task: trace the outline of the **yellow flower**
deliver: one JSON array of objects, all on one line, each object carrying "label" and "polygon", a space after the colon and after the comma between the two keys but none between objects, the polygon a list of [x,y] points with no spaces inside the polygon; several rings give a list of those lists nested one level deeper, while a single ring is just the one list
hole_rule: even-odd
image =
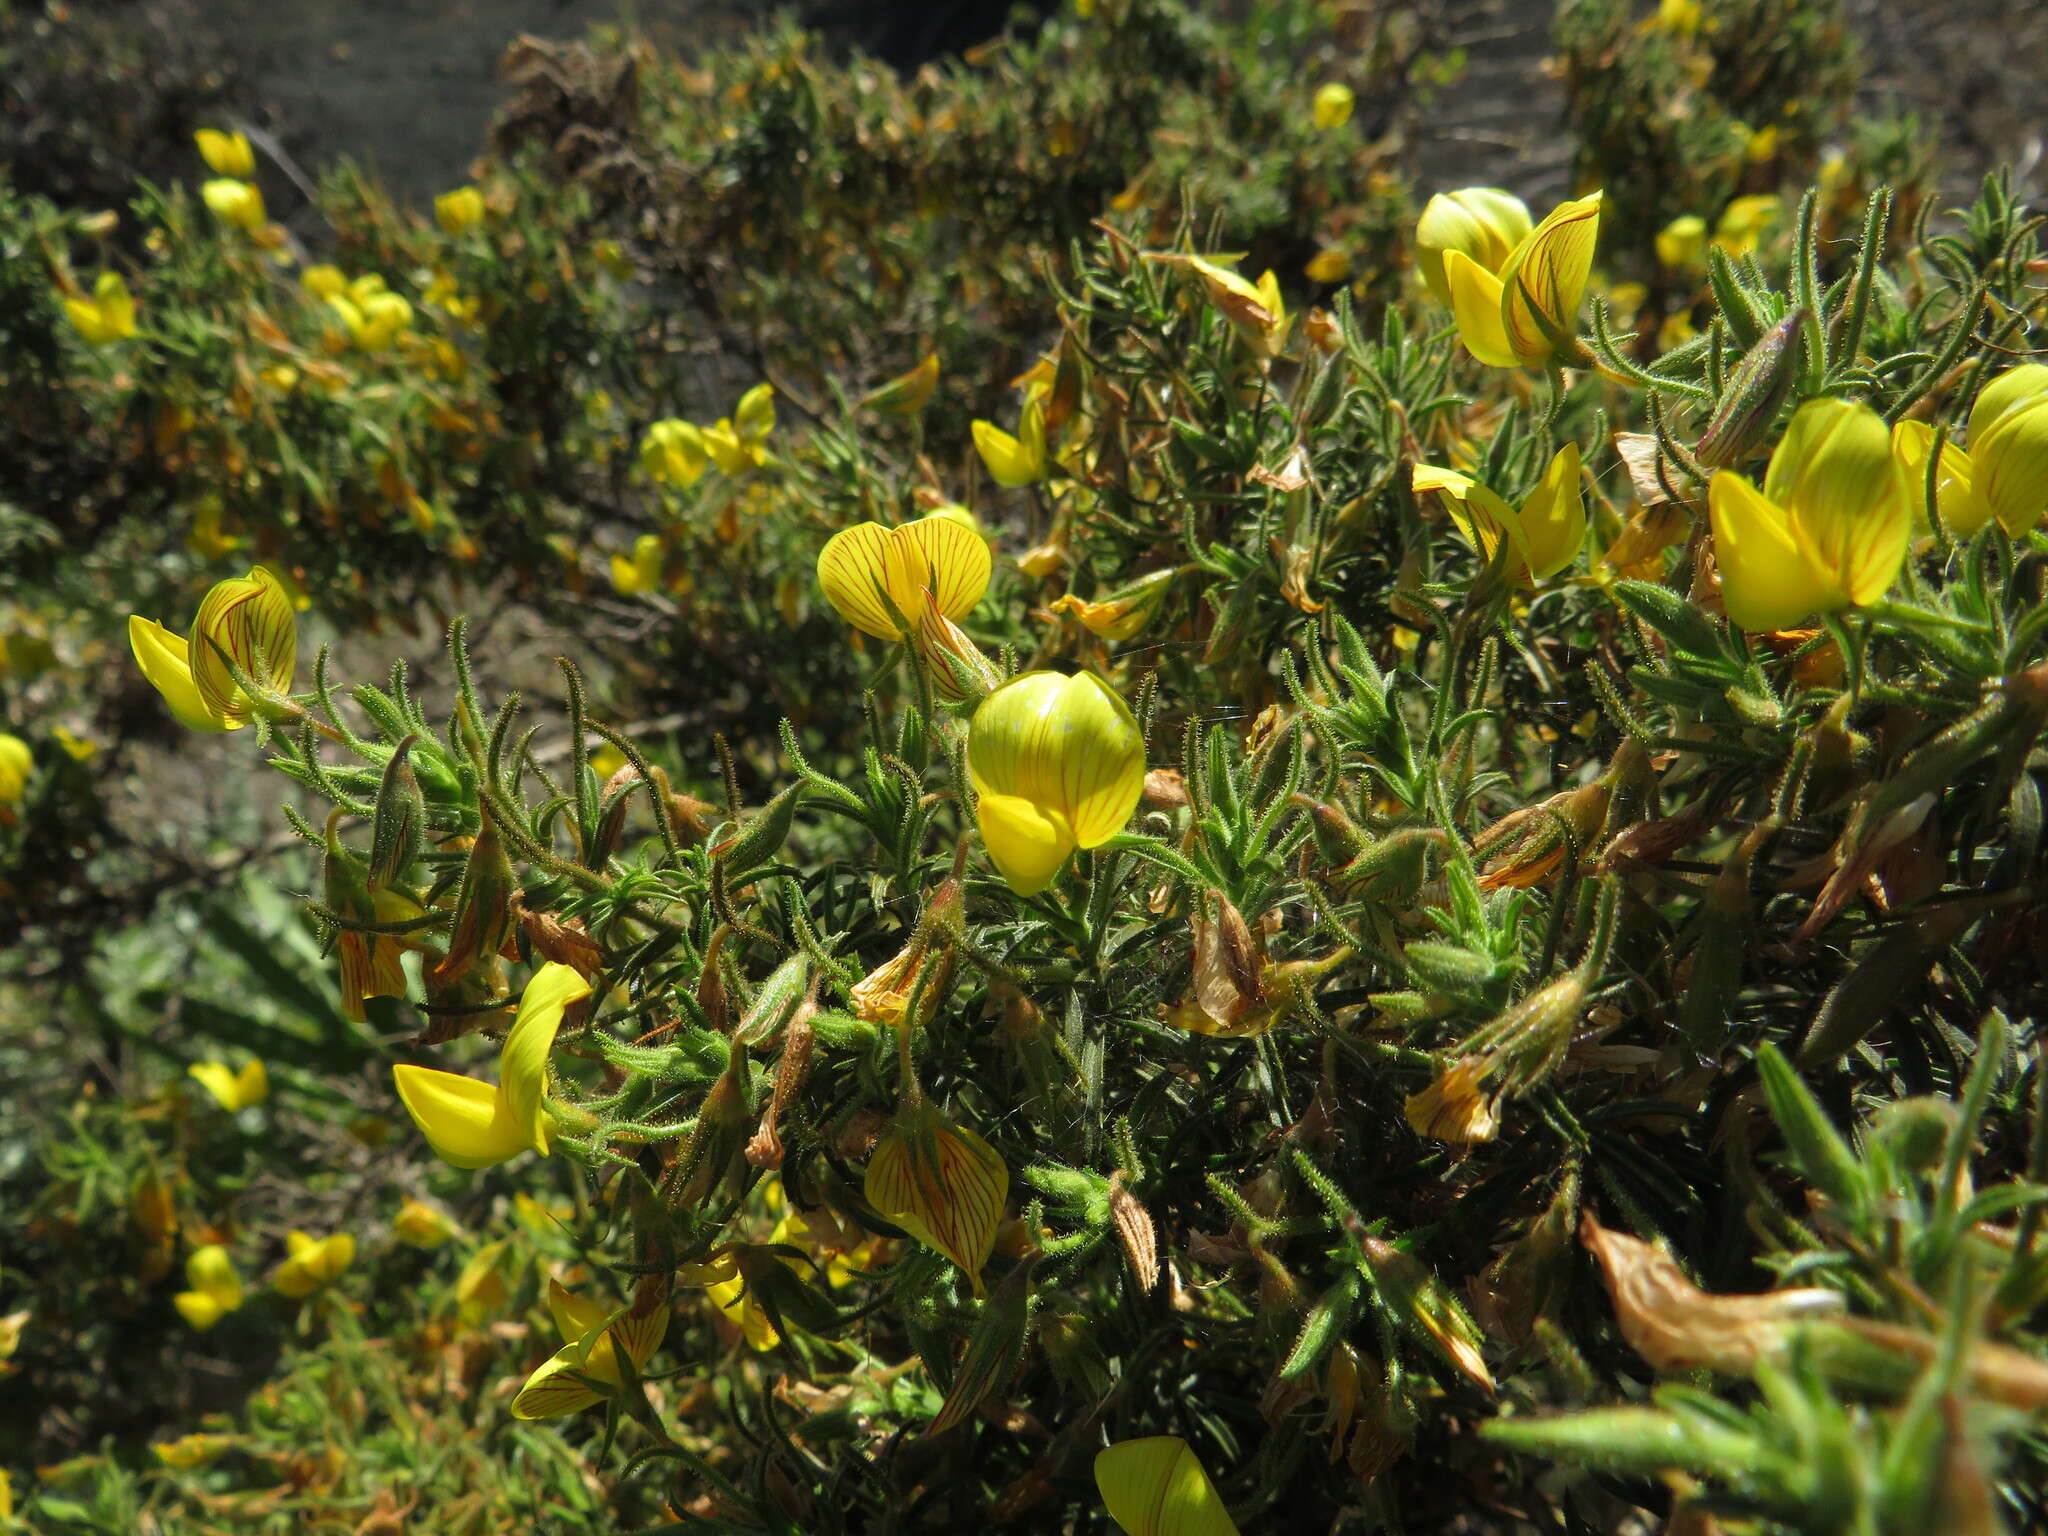
[{"label": "yellow flower", "polygon": [[267,214],[260,190],[253,183],[231,178],[208,180],[201,188],[203,201],[214,214],[225,222],[251,232],[259,231],[267,221]]},{"label": "yellow flower", "polygon": [[1488,561],[1506,540],[1506,578],[1517,587],[1531,588],[1571,564],[1578,554],[1586,528],[1577,444],[1568,442],[1553,458],[1541,481],[1517,512],[1494,492],[1458,471],[1427,465],[1414,466],[1411,483],[1416,494],[1438,493],[1462,535]]},{"label": "yellow flower", "polygon": [[1762,164],[1772,159],[1777,153],[1781,135],[1777,125],[1769,125],[1748,135],[1744,145],[1744,156],[1751,164]]},{"label": "yellow flower", "polygon": [[[1934,492],[1943,527],[1954,537],[1967,539],[1992,518],[1992,507],[1974,487],[1975,468],[1970,454],[1953,441],[1943,441]],[[1916,531],[1932,527],[1928,511],[1928,460],[1933,448],[1934,431],[1926,422],[1901,420],[1892,427],[1891,444],[1900,477],[1900,488],[1912,512]]]},{"label": "yellow flower", "polygon": [[1734,258],[1756,251],[1764,236],[1779,217],[1782,202],[1776,194],[1755,194],[1734,199],[1723,212],[1717,223],[1714,242]]},{"label": "yellow flower", "polygon": [[1970,451],[1974,485],[2003,527],[2015,537],[2036,525],[2048,500],[2048,365],[2026,363],[1999,376],[1981,391],[1970,415]]},{"label": "yellow flower", "polygon": [[1571,334],[1590,273],[1600,218],[1601,194],[1562,203],[1515,246],[1496,275],[1457,247],[1444,250],[1444,275],[1461,340],[1476,359],[1496,367],[1537,366],[1574,344]]},{"label": "yellow flower", "polygon": [[136,313],[133,299],[123,277],[117,271],[102,271],[96,280],[93,300],[69,298],[64,301],[64,309],[73,326],[87,342],[97,346],[132,337],[136,331]]},{"label": "yellow flower", "polygon": [[434,203],[435,217],[442,230],[450,236],[458,236],[481,224],[485,216],[485,204],[481,192],[475,186],[466,186],[435,197]]},{"label": "yellow flower", "polygon": [[226,132],[210,128],[200,128],[194,134],[196,146],[210,169],[219,177],[246,180],[253,178],[256,170],[254,154],[247,136],[241,131]]},{"label": "yellow flower", "polygon": [[1658,262],[1669,268],[1681,270],[1697,268],[1704,264],[1707,242],[1707,228],[1704,219],[1697,215],[1687,214],[1673,219],[1656,235],[1655,246]]},{"label": "yellow flower", "polygon": [[946,513],[935,513],[895,528],[867,521],[839,531],[826,543],[817,560],[817,581],[833,608],[852,626],[879,639],[901,639],[917,624],[924,607],[923,594],[929,590],[941,616],[950,621],[964,617],[981,601],[991,575],[991,552],[980,534]]},{"label": "yellow flower", "polygon": [[665,552],[661,537],[650,533],[637,537],[631,558],[615,553],[609,557],[610,577],[615,590],[622,596],[632,596],[655,590],[660,586]]},{"label": "yellow flower", "polygon": [[548,1306],[565,1345],[530,1376],[512,1403],[512,1416],[522,1419],[549,1418],[577,1411],[624,1385],[617,1352],[622,1347],[637,1373],[665,1336],[669,1315],[665,1291],[649,1290],[630,1308],[615,1316],[597,1303],[571,1293],[551,1279],[547,1294]]},{"label": "yellow flower", "polygon": [[722,418],[713,426],[698,430],[704,451],[720,472],[730,477],[742,476],[770,461],[764,443],[776,424],[772,385],[762,383],[753,387],[742,396],[731,419]]},{"label": "yellow flower", "polygon": [[1660,0],[1653,23],[1655,27],[1677,35],[1690,37],[1699,30],[1703,18],[1699,0]]},{"label": "yellow flower", "polygon": [[1158,1436],[1120,1442],[1099,1452],[1093,1465],[1098,1490],[1114,1522],[1129,1536],[1238,1536],[1238,1530],[1197,1457],[1183,1439],[1173,1436]]},{"label": "yellow flower", "polygon": [[349,285],[346,276],[339,268],[329,264],[315,264],[304,269],[300,277],[301,286],[312,296],[323,301],[348,294]]},{"label": "yellow flower", "polygon": [[999,1154],[974,1132],[954,1124],[923,1100],[905,1105],[873,1151],[864,1180],[864,1195],[873,1208],[921,1242],[950,1258],[967,1276],[977,1299],[985,1294],[981,1272],[992,1252],[996,1231],[1003,1218],[1009,1182],[1007,1169]]},{"label": "yellow flower", "polygon": [[689,486],[701,477],[709,463],[709,454],[702,434],[697,427],[686,421],[671,418],[652,423],[640,442],[639,457],[643,469],[653,480],[680,488]]},{"label": "yellow flower", "polygon": [[1319,251],[1304,267],[1304,275],[1314,282],[1324,284],[1332,284],[1344,281],[1351,273],[1351,259],[1348,253],[1340,249],[1326,248]]},{"label": "yellow flower", "polygon": [[305,1299],[333,1284],[349,1268],[355,1254],[355,1238],[344,1231],[317,1240],[305,1232],[294,1230],[287,1234],[288,1258],[273,1272],[272,1283],[276,1290],[291,1299]]},{"label": "yellow flower", "polygon": [[34,768],[33,754],[25,742],[10,734],[0,733],[0,806],[18,804],[24,799],[28,780]]},{"label": "yellow flower", "polygon": [[1044,418],[1048,389],[1042,385],[1029,388],[1020,414],[1018,434],[1014,436],[985,420],[977,419],[970,424],[974,444],[992,478],[1001,486],[1015,488],[1041,481],[1050,473],[1050,458],[1046,446]]},{"label": "yellow flower", "polygon": [[1475,187],[1434,195],[1426,205],[1415,229],[1416,264],[1431,292],[1448,307],[1452,301],[1444,270],[1446,252],[1457,250],[1486,271],[1497,275],[1532,229],[1532,219],[1523,200],[1497,188]]},{"label": "yellow flower", "polygon": [[504,1309],[510,1299],[509,1274],[516,1268],[517,1258],[510,1239],[502,1239],[479,1247],[466,1262],[458,1277],[455,1289],[459,1315],[466,1325],[476,1327]]},{"label": "yellow flower", "polygon": [[228,671],[223,652],[247,674],[276,693],[288,693],[295,668],[297,635],[293,604],[276,576],[257,566],[244,577],[222,581],[209,590],[194,620],[193,643],[136,614],[129,619],[131,650],[146,679],[158,690],[179,720],[191,729],[214,732],[236,729],[246,723],[253,706]]},{"label": "yellow flower", "polygon": [[231,1113],[265,1102],[269,1089],[267,1070],[263,1061],[253,1057],[237,1072],[218,1061],[195,1062],[188,1067],[188,1075],[201,1084],[222,1108]]},{"label": "yellow flower", "polygon": [[174,1306],[193,1328],[203,1331],[212,1328],[223,1316],[241,1307],[244,1297],[243,1285],[224,1246],[211,1244],[196,1249],[188,1256],[185,1267],[188,1289],[173,1297]]},{"label": "yellow flower", "polygon": [[524,989],[515,1021],[507,1034],[500,1057],[500,1082],[494,1085],[459,1074],[408,1064],[392,1068],[399,1096],[438,1155],[454,1166],[475,1170],[502,1162],[529,1148],[545,1156],[550,1150],[550,1122],[544,1099],[549,1055],[566,1006],[591,994],[591,985],[570,966],[551,962],[537,970]]},{"label": "yellow flower", "polygon": [[197,1470],[209,1466],[236,1443],[233,1437],[218,1434],[192,1433],[173,1440],[157,1443],[150,1447],[160,1463],[166,1467],[178,1470]]},{"label": "yellow flower", "polygon": [[1709,508],[1725,609],[1732,622],[1751,631],[1779,631],[1808,616],[1873,603],[1887,591],[1905,555],[1911,519],[1884,421],[1867,406],[1826,398],[1809,401],[1796,412],[1770,462],[1763,491],[1733,471],[1716,471],[1709,485]]},{"label": "yellow flower", "polygon": [[1351,88],[1340,82],[1328,82],[1321,86],[1314,95],[1312,107],[1313,122],[1317,129],[1327,131],[1343,127],[1352,117],[1356,98]]},{"label": "yellow flower", "polygon": [[455,1235],[457,1228],[448,1214],[439,1207],[408,1197],[392,1220],[393,1235],[406,1245],[423,1250],[432,1250],[442,1245]]},{"label": "yellow flower", "polygon": [[388,290],[373,276],[369,279],[359,279],[351,286],[349,295],[335,295],[326,300],[329,309],[340,321],[350,344],[358,351],[372,353],[384,350],[401,334],[410,330],[413,319],[413,307],[404,297]]},{"label": "yellow flower", "polygon": [[985,847],[1009,887],[1027,897],[1047,887],[1075,848],[1095,848],[1115,835],[1128,820],[1142,791],[1145,773],[1144,741],[1138,724],[1121,698],[1095,675],[1036,671],[1019,676],[992,692],[973,715],[967,763],[977,798],[977,820]]}]

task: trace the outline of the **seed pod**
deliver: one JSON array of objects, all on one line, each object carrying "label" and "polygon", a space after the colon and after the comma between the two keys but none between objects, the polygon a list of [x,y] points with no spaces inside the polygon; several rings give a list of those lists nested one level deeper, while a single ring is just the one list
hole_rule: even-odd
[{"label": "seed pod", "polygon": [[478,961],[500,953],[511,934],[514,920],[512,904],[516,877],[493,826],[487,820],[470,848],[446,956],[434,969],[434,981],[445,986],[461,979]]},{"label": "seed pod", "polygon": [[811,983],[811,961],[800,950],[775,970],[756,992],[733,1035],[735,1048],[760,1048],[776,1038],[797,1008]]},{"label": "seed pod", "polygon": [[731,869],[743,873],[750,873],[779,853],[791,830],[803,785],[800,780],[776,794],[764,808],[746,821],[739,829],[712,849],[713,857]]},{"label": "seed pod", "polygon": [[385,766],[374,808],[371,850],[366,880],[372,894],[400,880],[420,853],[425,833],[426,802],[409,760],[417,738],[410,735],[400,742]]},{"label": "seed pod", "polygon": [[1360,1277],[1354,1272],[1347,1272],[1326,1290],[1311,1308],[1278,1374],[1283,1379],[1296,1379],[1316,1367],[1330,1347],[1348,1331],[1360,1290]]},{"label": "seed pod", "polygon": [[1037,1262],[1035,1256],[1025,1258],[1001,1282],[983,1307],[940,1411],[925,1428],[922,1439],[933,1439],[961,1423],[984,1402],[1001,1390],[1023,1353],[1037,1299],[1033,1283]]},{"label": "seed pod", "polygon": [[1147,1208],[1124,1186],[1121,1171],[1111,1177],[1109,1195],[1110,1212],[1141,1291],[1149,1295],[1157,1285],[1160,1271],[1155,1226]]},{"label": "seed pod", "polygon": [[1731,371],[1721,398],[1694,450],[1700,465],[1712,469],[1733,466],[1765,441],[1783,408],[1800,370],[1807,311],[1796,306],[1760,337]]}]

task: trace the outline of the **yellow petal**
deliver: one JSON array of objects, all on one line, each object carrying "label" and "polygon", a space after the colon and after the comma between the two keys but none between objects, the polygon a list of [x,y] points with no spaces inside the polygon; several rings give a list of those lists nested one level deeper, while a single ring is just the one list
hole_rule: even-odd
[{"label": "yellow petal", "polygon": [[1094,1466],[1097,1487],[1112,1518],[1128,1536],[1238,1536],[1238,1530],[1202,1466],[1187,1443],[1176,1436],[1158,1436],[1121,1442],[1098,1452]]},{"label": "yellow petal", "polygon": [[1445,493],[1444,505],[1461,534],[1485,561],[1491,562],[1503,543],[1509,545],[1503,570],[1508,581],[1519,586],[1529,586],[1527,553],[1521,537],[1518,520],[1503,498],[1487,487],[1473,482],[1463,498]]},{"label": "yellow petal", "polygon": [[530,1144],[509,1111],[499,1090],[490,1084],[462,1075],[403,1063],[393,1068],[394,1081],[405,1107],[438,1156],[453,1166],[475,1170],[511,1159]]},{"label": "yellow petal", "polygon": [[2032,397],[1998,415],[1979,438],[1973,434],[1971,458],[1975,468],[1974,483],[1983,499],[2009,533],[2016,536],[2034,527],[2048,503],[2048,392]]},{"label": "yellow petal", "polygon": [[970,730],[969,770],[978,794],[1023,798],[1045,817],[1054,812],[1080,847],[1095,847],[1120,830],[1134,810],[1144,782],[1143,736],[1123,700],[1095,675],[1035,672],[1021,675],[993,692],[978,708]]},{"label": "yellow petal", "polygon": [[240,1306],[244,1298],[243,1285],[224,1246],[217,1244],[208,1244],[196,1249],[188,1257],[185,1268],[187,1282],[193,1291],[207,1294],[222,1311],[232,1311]]},{"label": "yellow petal", "polygon": [[129,620],[130,648],[145,678],[165,700],[178,720],[189,729],[215,733],[240,728],[242,719],[227,719],[209,709],[191,676],[187,640],[165,629],[160,623],[132,614]]},{"label": "yellow petal", "polygon": [[1586,525],[1580,476],[1580,454],[1576,443],[1566,443],[1553,458],[1539,486],[1525,502],[1515,520],[1529,574],[1538,581],[1550,577],[1574,562],[1583,541]]},{"label": "yellow petal", "polygon": [[195,143],[207,165],[217,176],[247,180],[254,176],[256,167],[252,148],[245,134],[239,131],[231,133],[209,128],[195,130]]},{"label": "yellow petal", "polygon": [[1473,357],[1492,367],[1517,367],[1521,363],[1510,343],[1502,312],[1502,287],[1500,279],[1454,248],[1443,254],[1444,277],[1460,338]]},{"label": "yellow petal", "polygon": [[[863,522],[842,530],[827,541],[817,561],[817,579],[830,604],[847,622],[863,632],[881,639],[900,639],[905,632],[882,598],[890,589],[891,565],[898,557],[891,530],[876,522]],[[897,606],[907,621],[915,612]]]},{"label": "yellow petal", "polygon": [[1810,614],[1838,607],[1845,596],[1814,572],[1792,538],[1786,514],[1770,502],[1739,474],[1724,470],[1714,474],[1709,484],[1709,509],[1725,610],[1731,622],[1754,633],[1785,629]]},{"label": "yellow petal", "polygon": [[275,576],[261,567],[253,567],[246,576],[217,582],[208,592],[195,619],[189,653],[192,679],[207,710],[223,719],[245,720],[250,704],[230,674],[222,653],[251,678],[279,692],[289,691],[296,660],[296,620],[291,600]]},{"label": "yellow petal", "polygon": [[238,1072],[231,1070],[223,1063],[211,1061],[195,1063],[188,1067],[188,1075],[201,1084],[222,1108],[232,1113],[264,1101],[268,1091],[267,1072],[261,1061],[253,1059]]},{"label": "yellow petal", "polygon": [[[948,620],[959,620],[977,605],[987,589],[992,567],[990,548],[979,532],[953,515],[934,513],[894,530],[893,540],[914,550],[917,557],[904,563],[912,569],[923,566],[918,588],[929,588],[940,611]],[[920,609],[913,590],[910,606],[898,605],[907,617],[914,617]]]},{"label": "yellow petal", "polygon": [[1497,274],[1520,242],[1532,231],[1532,219],[1523,201],[1500,189],[1479,187],[1434,195],[1426,205],[1415,229],[1416,264],[1431,292],[1448,307],[1452,302],[1444,271],[1446,252],[1457,250],[1489,272]]},{"label": "yellow petal", "polygon": [[174,1307],[190,1326],[199,1331],[206,1331],[216,1325],[227,1311],[216,1298],[206,1292],[189,1291],[176,1294],[173,1298]]},{"label": "yellow petal", "polygon": [[776,423],[773,386],[764,382],[754,386],[744,393],[736,405],[733,420],[739,436],[743,442],[759,442],[771,433]]},{"label": "yellow petal", "polygon": [[[1955,537],[1968,539],[1992,517],[1992,507],[1974,487],[1974,466],[1971,456],[1952,441],[1944,441],[1936,474],[1935,497],[1944,528]],[[1925,530],[1931,525],[1927,505],[1927,464],[1935,432],[1926,422],[1901,420],[1892,427],[1892,452],[1899,471],[1901,491],[1912,511],[1915,528]]]},{"label": "yellow petal", "polygon": [[2020,365],[2001,374],[1983,388],[1973,405],[1969,421],[1971,446],[1974,452],[2003,417],[2018,408],[2048,397],[2048,364],[2030,363]]},{"label": "yellow petal", "polygon": [[1810,567],[1857,605],[1871,602],[1882,596],[1898,572],[1910,535],[1910,515],[1893,453],[1891,434],[1880,416],[1867,406],[1828,398],[1810,400],[1796,411],[1772,458],[1763,495],[1787,513],[1790,532]]},{"label": "yellow petal", "polygon": [[1510,256],[1501,273],[1503,327],[1507,342],[1521,362],[1532,365],[1548,360],[1554,349],[1545,331],[1569,332],[1574,326],[1590,273],[1597,237],[1602,196],[1598,193],[1559,204]]},{"label": "yellow petal", "polygon": [[1070,829],[1057,811],[1046,812],[1023,798],[982,791],[977,794],[977,821],[987,853],[1015,894],[1028,897],[1042,891],[1054,879],[1076,846]]},{"label": "yellow petal", "polygon": [[500,1058],[500,1087],[509,1120],[524,1144],[544,1156],[549,1152],[549,1122],[544,1106],[547,1064],[555,1037],[567,1006],[590,995],[591,984],[571,966],[552,962],[538,969],[525,987],[515,1020],[507,1035]]},{"label": "yellow petal", "polygon": [[1013,488],[1033,483],[1042,477],[1043,467],[1022,441],[988,421],[977,419],[970,424],[974,443],[991,477],[1001,486]]},{"label": "yellow petal", "polygon": [[513,1417],[526,1421],[562,1416],[596,1404],[600,1399],[598,1392],[574,1379],[576,1374],[587,1374],[587,1351],[580,1342],[565,1345],[531,1374],[514,1399],[510,1409]]}]

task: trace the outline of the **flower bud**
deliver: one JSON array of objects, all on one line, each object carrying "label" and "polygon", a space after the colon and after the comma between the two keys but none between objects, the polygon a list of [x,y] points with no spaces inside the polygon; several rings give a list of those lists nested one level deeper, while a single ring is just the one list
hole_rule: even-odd
[{"label": "flower bud", "polygon": [[970,701],[976,704],[1003,681],[1001,671],[940,609],[934,595],[928,589],[920,593],[919,621],[913,642],[928,668],[933,686],[943,698],[954,701]]},{"label": "flower bud", "polygon": [[740,828],[711,849],[712,856],[732,870],[744,873],[754,871],[778,854],[790,834],[803,785],[799,782],[788,786],[773,797],[766,807],[744,822]]},{"label": "flower bud", "polygon": [[425,837],[426,807],[424,795],[409,760],[416,737],[409,736],[398,744],[385,766],[374,808],[371,851],[366,872],[366,884],[372,893],[401,881],[420,853]]},{"label": "flower bud", "polygon": [[1368,1274],[1381,1299],[1395,1317],[1413,1328],[1464,1376],[1490,1393],[1495,1386],[1480,1351],[1481,1338],[1475,1325],[1436,1277],[1416,1258],[1383,1239],[1364,1232],[1357,1238]]},{"label": "flower bud", "polygon": [[1316,91],[1312,105],[1313,123],[1318,130],[1327,131],[1342,127],[1351,120],[1355,103],[1355,93],[1345,83],[1332,81],[1324,84]]},{"label": "flower bud", "polygon": [[1807,311],[1796,306],[1754,343],[1728,375],[1720,400],[1693,452],[1701,466],[1723,469],[1737,464],[1768,439],[1801,369]]},{"label": "flower bud", "polygon": [[352,1263],[356,1249],[355,1237],[342,1231],[317,1240],[300,1230],[287,1233],[288,1258],[273,1272],[272,1285],[282,1294],[293,1299],[305,1299],[331,1286]]},{"label": "flower bud", "polygon": [[434,979],[445,986],[461,979],[479,962],[502,953],[511,938],[514,922],[513,901],[517,886],[516,876],[493,825],[487,819],[469,849],[446,956],[434,967]]}]

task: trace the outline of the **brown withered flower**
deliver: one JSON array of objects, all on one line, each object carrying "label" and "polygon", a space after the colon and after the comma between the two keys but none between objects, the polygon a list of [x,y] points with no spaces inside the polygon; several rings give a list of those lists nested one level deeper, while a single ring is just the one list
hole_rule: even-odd
[{"label": "brown withered flower", "polygon": [[1700,1290],[1665,1252],[1646,1241],[1603,1227],[1590,1211],[1581,1217],[1580,1240],[1599,1261],[1624,1339],[1650,1364],[1665,1371],[1706,1367],[1726,1375],[1744,1375],[1783,1346],[1793,1323],[1842,1310],[1841,1293],[1821,1288],[1798,1288],[1766,1293],[1718,1294]]}]

